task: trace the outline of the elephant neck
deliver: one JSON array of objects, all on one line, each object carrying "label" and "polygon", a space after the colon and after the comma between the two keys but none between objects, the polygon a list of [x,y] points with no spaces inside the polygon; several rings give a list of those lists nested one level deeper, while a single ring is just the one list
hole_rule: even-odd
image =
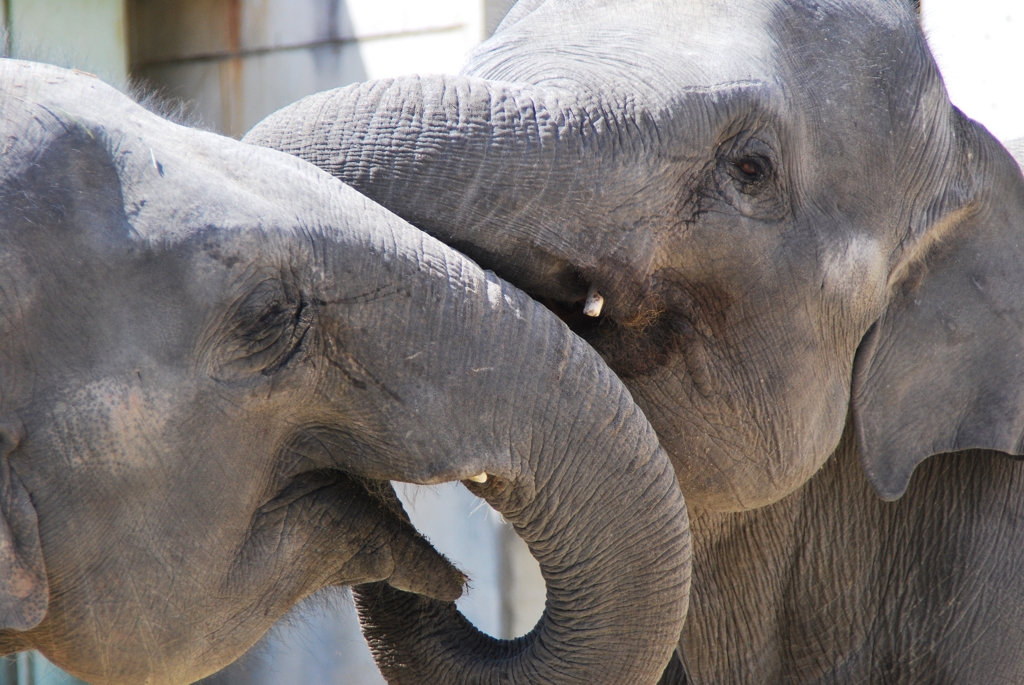
[{"label": "elephant neck", "polygon": [[[991,658],[992,639],[1019,631],[1024,615],[1019,579],[1024,571],[1024,560],[1018,552],[1024,542],[1024,529],[1012,523],[1024,515],[1024,495],[1016,484],[1024,475],[1024,464],[994,452],[968,452],[934,457],[919,467],[906,494],[897,502],[880,501],[863,474],[849,426],[838,449],[816,476],[797,492],[774,505],[753,511],[727,514],[690,510],[694,558],[690,609],[681,639],[689,684],[786,682],[790,683],[909,682],[1019,682],[1024,660],[1017,648],[1011,657]],[[980,625],[991,640],[977,639]]]}]

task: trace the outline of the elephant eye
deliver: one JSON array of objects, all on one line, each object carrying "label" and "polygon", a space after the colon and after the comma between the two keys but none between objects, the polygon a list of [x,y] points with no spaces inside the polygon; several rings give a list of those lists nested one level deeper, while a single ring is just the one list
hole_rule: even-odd
[{"label": "elephant eye", "polygon": [[721,198],[745,216],[762,220],[778,220],[788,213],[788,203],[784,180],[777,171],[777,154],[774,148],[756,138],[747,138],[724,147],[717,161],[715,173],[715,182]]},{"label": "elephant eye", "polygon": [[752,156],[747,156],[739,159],[733,162],[734,173],[734,177],[741,182],[749,184],[754,184],[758,183],[767,177],[770,169],[768,161],[762,157]]},{"label": "elephant eye", "polygon": [[298,351],[309,328],[312,316],[312,309],[297,289],[276,278],[261,281],[231,312],[230,330],[219,352],[219,376],[231,376],[248,371],[269,375],[284,366]]}]

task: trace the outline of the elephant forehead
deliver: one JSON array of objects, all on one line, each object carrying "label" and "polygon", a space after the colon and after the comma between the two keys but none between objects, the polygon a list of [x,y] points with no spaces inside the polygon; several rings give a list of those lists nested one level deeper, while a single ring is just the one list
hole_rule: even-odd
[{"label": "elephant forehead", "polygon": [[252,146],[206,132],[187,129],[157,118],[146,132],[134,137],[129,132],[123,133],[130,153],[118,157],[126,215],[137,236],[151,243],[177,244],[209,229],[263,232],[308,233],[331,231],[354,221],[364,221],[390,214],[326,173],[291,155]]},{"label": "elephant forehead", "polygon": [[[345,209],[367,205],[365,198],[319,169],[291,155],[252,146],[219,135],[179,126],[146,110],[122,93],[94,77],[43,64],[6,60],[0,66],[0,85],[6,97],[0,98],[0,140],[4,140],[5,161],[0,167],[0,181],[7,183],[31,167],[38,155],[69,135],[102,147],[120,182],[125,215],[134,239],[165,245],[178,243],[208,228],[251,230],[314,230],[338,226],[346,220]],[[368,210],[385,215],[384,209]]]},{"label": "elephant forehead", "polygon": [[[566,81],[574,91],[582,83],[603,94],[617,87],[628,87],[630,94],[648,99],[658,96],[665,79],[677,79],[682,64],[686,64],[687,76],[683,85],[704,85],[761,78],[768,46],[745,41],[745,33],[738,23],[762,26],[768,13],[766,5],[758,3],[739,13],[730,13],[723,3],[576,3],[570,15],[566,13],[564,3],[548,2],[519,22],[499,33],[479,48],[467,67],[469,73],[494,79],[550,85]],[[637,78],[638,74],[646,74],[649,78]]]},{"label": "elephant forehead", "polygon": [[120,174],[124,196],[125,212],[136,235],[151,242],[178,243],[208,229],[277,231],[316,230],[324,226],[336,226],[344,221],[343,205],[354,200],[355,193],[334,179],[298,160],[282,154],[255,148],[215,135],[183,128],[158,120],[150,130],[132,142],[133,153],[119,157]]},{"label": "elephant forehead", "polygon": [[[621,1],[593,0],[568,0],[544,3],[485,42],[472,57],[465,73],[503,80],[551,85],[562,82],[603,94],[617,88],[657,104],[680,88],[722,86],[737,82],[773,80],[779,59],[828,60],[862,49],[874,37],[912,34],[913,21],[909,7],[897,2],[820,3],[786,1],[739,3],[729,0],[705,0],[685,3],[674,0]],[[843,69],[858,67],[848,59],[841,62]]]}]

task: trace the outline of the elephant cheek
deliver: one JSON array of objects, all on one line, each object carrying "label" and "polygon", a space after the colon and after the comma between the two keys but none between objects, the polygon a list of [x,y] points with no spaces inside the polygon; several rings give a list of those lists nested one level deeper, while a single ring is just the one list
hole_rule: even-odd
[{"label": "elephant cheek", "polygon": [[71,468],[114,468],[119,472],[150,468],[153,455],[139,448],[156,444],[152,437],[164,433],[168,416],[172,415],[174,406],[169,396],[145,392],[135,384],[107,378],[85,385],[54,404],[46,433],[49,440]]},{"label": "elephant cheek", "polygon": [[842,382],[836,382],[804,407],[778,407],[770,412],[771,393],[726,394],[722,383],[706,370],[697,375],[662,372],[647,379],[633,379],[629,385],[633,395],[657,432],[674,468],[683,494],[691,507],[722,512],[746,511],[772,504],[792,493],[808,481],[828,458],[840,440],[845,423],[847,388]]}]

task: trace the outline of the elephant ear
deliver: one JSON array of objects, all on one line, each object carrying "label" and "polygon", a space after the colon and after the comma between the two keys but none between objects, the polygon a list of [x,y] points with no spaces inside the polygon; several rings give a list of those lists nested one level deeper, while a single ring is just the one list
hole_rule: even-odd
[{"label": "elephant ear", "polygon": [[914,468],[930,455],[974,448],[995,450],[1014,455],[1024,454],[1024,180],[1016,163],[987,132],[971,122],[964,132],[964,154],[972,179],[966,201],[960,202],[918,240],[917,251],[896,277],[893,300],[862,342],[854,367],[852,406],[862,464],[873,487],[884,500],[895,500],[905,492]]},{"label": "elephant ear", "polygon": [[0,629],[28,630],[39,624],[46,614],[48,603],[48,585],[40,543],[36,510],[24,485],[10,466],[9,457],[21,438],[20,429],[7,424],[0,424],[0,526]]}]

